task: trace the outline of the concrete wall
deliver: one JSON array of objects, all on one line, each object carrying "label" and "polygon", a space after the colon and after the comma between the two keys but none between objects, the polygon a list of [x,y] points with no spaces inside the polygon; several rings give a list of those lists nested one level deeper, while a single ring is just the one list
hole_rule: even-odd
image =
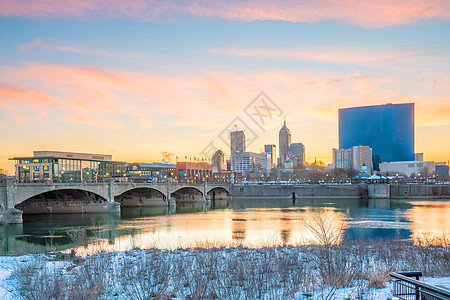
[{"label": "concrete wall", "polygon": [[236,185],[232,187],[232,194],[233,198],[260,197],[292,197],[292,193],[295,193],[296,198],[325,197],[323,198],[362,198],[367,197],[367,185]]},{"label": "concrete wall", "polygon": [[6,199],[6,185],[4,183],[0,183],[0,210],[1,212],[3,208],[4,208]]},{"label": "concrete wall", "polygon": [[367,186],[368,190],[368,197],[372,199],[386,199],[390,198],[390,185],[386,184],[371,184]]},{"label": "concrete wall", "polygon": [[450,184],[427,184],[429,185],[421,184],[391,184],[390,189],[391,199],[399,199],[418,198],[416,199],[425,198],[430,198],[439,199],[450,198]]},{"label": "concrete wall", "polygon": [[394,199],[406,199],[410,198],[421,199],[439,199],[450,198],[450,184],[445,185],[435,184],[423,185],[425,184],[406,184],[402,185],[376,184],[364,185],[359,185],[234,185],[232,188],[232,194],[233,198],[261,197],[270,197],[274,198],[285,197],[291,197],[294,191],[296,198],[322,197],[327,198],[362,198],[385,199],[389,198]]}]

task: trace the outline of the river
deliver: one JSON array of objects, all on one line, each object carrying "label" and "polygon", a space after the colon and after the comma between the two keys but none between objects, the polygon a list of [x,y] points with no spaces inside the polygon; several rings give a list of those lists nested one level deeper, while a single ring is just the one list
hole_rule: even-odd
[{"label": "river", "polygon": [[427,242],[450,233],[450,201],[406,201],[355,199],[297,199],[295,205],[292,200],[242,199],[210,203],[196,203],[179,205],[174,207],[123,208],[120,214],[103,214],[23,215],[23,224],[0,226],[0,255],[21,254],[52,250],[69,251],[74,248],[81,256],[104,251],[118,251],[139,248],[145,249],[155,247],[163,249],[206,247],[228,247],[237,246],[254,247],[295,245],[319,242],[320,238],[313,233],[314,229],[331,225],[328,233],[337,243],[343,239],[414,240],[419,236],[425,237]]}]

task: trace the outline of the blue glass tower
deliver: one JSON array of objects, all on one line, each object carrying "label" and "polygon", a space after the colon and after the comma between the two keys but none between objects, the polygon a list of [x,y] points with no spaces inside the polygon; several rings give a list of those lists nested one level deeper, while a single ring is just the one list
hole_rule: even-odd
[{"label": "blue glass tower", "polygon": [[339,109],[339,149],[346,149],[359,145],[371,147],[373,156],[379,158],[382,162],[405,161],[415,161],[414,148],[414,103],[407,103],[405,104],[392,104],[358,107]]}]

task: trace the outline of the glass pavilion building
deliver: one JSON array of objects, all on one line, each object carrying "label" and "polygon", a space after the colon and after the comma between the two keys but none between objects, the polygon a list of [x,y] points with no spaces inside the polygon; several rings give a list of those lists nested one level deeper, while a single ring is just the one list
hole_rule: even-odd
[{"label": "glass pavilion building", "polygon": [[390,104],[339,109],[339,149],[348,149],[354,146],[369,146],[372,150],[374,161],[388,162],[403,161],[415,161],[414,146],[414,103],[407,103],[403,104]]},{"label": "glass pavilion building", "polygon": [[126,162],[112,161],[112,155],[92,154],[67,152],[47,151],[34,151],[34,156],[30,157],[15,157],[10,159],[16,161],[15,168],[15,178],[21,182],[47,181],[60,182],[102,181],[104,181],[110,178],[126,177]]}]

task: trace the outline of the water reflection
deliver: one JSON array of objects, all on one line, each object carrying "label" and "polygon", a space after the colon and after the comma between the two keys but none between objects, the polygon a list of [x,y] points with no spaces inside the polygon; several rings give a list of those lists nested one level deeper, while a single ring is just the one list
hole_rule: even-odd
[{"label": "water reflection", "polygon": [[[248,247],[293,245],[317,241],[306,226],[317,211],[334,222],[334,226],[344,226],[343,239],[410,239],[421,233],[431,233],[438,235],[450,232],[450,201],[434,202],[426,201],[406,202],[402,201],[351,199],[297,199],[295,207],[291,200],[246,199],[233,201],[217,200],[211,203],[187,203],[174,207],[123,208],[121,214],[53,215],[24,215],[24,224],[0,227],[0,254],[26,253],[51,249],[68,251],[74,247],[81,253],[88,254],[100,251],[112,251],[156,247],[170,249],[181,247],[230,246],[242,245]],[[71,239],[67,233],[71,230],[84,230],[83,240]]]}]

